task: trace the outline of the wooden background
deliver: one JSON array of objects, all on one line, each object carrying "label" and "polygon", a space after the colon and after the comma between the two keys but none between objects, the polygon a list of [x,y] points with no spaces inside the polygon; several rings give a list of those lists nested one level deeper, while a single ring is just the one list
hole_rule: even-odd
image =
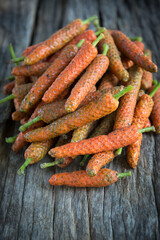
[{"label": "wooden background", "polygon": [[[56,167],[44,170],[40,169],[39,164],[27,168],[26,176],[19,176],[15,173],[24,161],[23,152],[16,154],[11,151],[11,146],[4,141],[5,137],[15,135],[18,131],[18,125],[11,121],[11,113],[13,110],[13,104],[9,102],[0,106],[0,202],[0,239],[4,240],[9,239],[13,239],[26,240],[30,239],[47,240],[53,239],[58,240],[70,239],[89,240],[100,239],[115,240],[127,239],[134,240],[149,240],[160,239],[160,230],[159,226],[160,214],[160,137],[153,134],[145,134],[143,139],[140,157],[138,167],[133,171],[130,178],[122,179],[109,187],[97,189],[79,189],[64,187],[51,187],[48,182],[51,175],[62,170]],[[8,46],[11,41],[18,57],[24,48],[30,45],[44,40],[60,27],[64,26],[72,20],[76,18],[80,18],[84,19],[95,14],[99,16],[101,24],[108,28],[119,29],[130,36],[135,36],[139,35],[143,37],[146,47],[150,48],[153,52],[153,59],[159,66],[160,62],[160,1],[130,1],[121,0],[117,1],[93,0],[69,0],[65,1],[59,0],[0,0],[0,87],[2,88],[6,82],[5,78],[10,75],[11,65],[9,64],[10,56]],[[118,157],[108,166],[112,169],[122,172],[129,169],[124,152],[121,157]],[[71,171],[79,168],[78,160],[66,170]],[[49,161],[49,157],[46,157],[42,162]],[[4,95],[0,93],[0,99]]]}]

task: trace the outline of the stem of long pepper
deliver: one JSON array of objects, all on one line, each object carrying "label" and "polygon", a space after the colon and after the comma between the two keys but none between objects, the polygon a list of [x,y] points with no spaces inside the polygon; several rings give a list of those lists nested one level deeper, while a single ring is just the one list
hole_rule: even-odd
[{"label": "stem of long pepper", "polygon": [[157,84],[149,95],[151,97],[153,97],[156,92],[159,88],[160,87],[160,83],[157,83]]},{"label": "stem of long pepper", "polygon": [[88,154],[84,156],[80,163],[80,165],[82,168],[85,164],[89,156],[89,154]]},{"label": "stem of long pepper", "polygon": [[41,120],[40,116],[38,116],[32,120],[21,126],[20,125],[19,131],[23,132],[27,130],[26,129],[35,123],[41,121]]},{"label": "stem of long pepper", "polygon": [[77,45],[78,48],[80,48],[84,42],[85,40],[86,39],[81,39]]},{"label": "stem of long pepper", "polygon": [[94,25],[97,29],[100,28],[98,17],[93,23]]},{"label": "stem of long pepper", "polygon": [[63,163],[64,159],[63,158],[59,158],[59,159],[55,161],[50,163],[46,163],[40,164],[40,168],[45,168],[57,165],[61,163]]},{"label": "stem of long pepper", "polygon": [[142,37],[138,36],[139,37],[129,37],[131,41],[137,41],[142,42],[143,38],[142,40]]},{"label": "stem of long pepper", "polygon": [[10,95],[0,100],[0,104],[1,104],[8,101],[9,100],[11,100],[15,98],[14,94],[10,94]]},{"label": "stem of long pepper", "polygon": [[15,80],[15,76],[10,76],[5,79],[7,80]]},{"label": "stem of long pepper", "polygon": [[122,148],[120,148],[115,151],[115,156],[121,155],[122,151]]},{"label": "stem of long pepper", "polygon": [[[16,59],[16,57],[12,44],[10,43],[9,47],[12,58],[12,59]],[[15,63],[15,65],[18,65],[18,63]]]},{"label": "stem of long pepper", "polygon": [[104,32],[105,28],[103,26],[101,29],[95,32],[95,36],[98,36],[99,34]]},{"label": "stem of long pepper", "polygon": [[133,86],[130,85],[128,86],[118,93],[112,96],[116,99],[117,100],[124,95],[132,90],[133,90]]},{"label": "stem of long pepper", "polygon": [[131,176],[131,171],[127,172],[121,173],[118,173],[118,178],[127,177],[127,176]]},{"label": "stem of long pepper", "polygon": [[109,45],[105,43],[103,45],[103,50],[102,54],[106,56],[109,49]]},{"label": "stem of long pepper", "polygon": [[152,85],[157,85],[158,83],[158,81],[157,80],[153,80]]},{"label": "stem of long pepper", "polygon": [[23,61],[24,61],[25,57],[24,56],[17,58],[13,59],[12,58],[10,62],[13,63],[17,63]]},{"label": "stem of long pepper", "polygon": [[152,127],[149,127],[137,130],[141,133],[150,132],[151,131],[155,132],[156,131],[154,126],[150,126]]},{"label": "stem of long pepper", "polygon": [[8,143],[14,143],[18,135],[15,136],[6,138],[5,137],[5,142]]},{"label": "stem of long pepper", "polygon": [[86,19],[87,20],[82,21],[83,26],[84,25],[91,22],[92,21],[98,18],[96,15],[93,15],[93,16]]},{"label": "stem of long pepper", "polygon": [[104,38],[104,34],[103,36],[102,32],[92,44],[95,48],[96,46],[99,42],[100,40]]},{"label": "stem of long pepper", "polygon": [[20,175],[24,175],[24,171],[25,169],[29,164],[32,160],[32,158],[27,158],[23,165],[18,169],[17,174]]}]

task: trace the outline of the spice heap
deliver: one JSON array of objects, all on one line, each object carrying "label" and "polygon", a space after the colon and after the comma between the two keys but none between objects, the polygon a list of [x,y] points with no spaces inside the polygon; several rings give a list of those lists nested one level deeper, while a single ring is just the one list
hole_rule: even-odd
[{"label": "spice heap", "polygon": [[[127,147],[127,154],[126,158],[131,168],[137,167],[143,132],[155,131],[160,134],[160,84],[153,78],[152,73],[157,71],[157,67],[152,61],[152,55],[150,49],[145,49],[140,37],[132,38],[117,30],[110,30],[100,27],[96,15],[85,20],[76,19],[63,28],[56,32],[45,41],[29,47],[24,50],[21,57],[16,58],[12,45],[9,46],[12,58],[11,62],[15,64],[9,79],[14,80],[3,87],[3,93],[10,95],[0,101],[1,104],[13,98],[15,110],[12,114],[12,119],[20,122],[20,132],[17,136],[6,138],[6,142],[13,143],[12,147],[13,151],[18,152],[29,142],[29,146],[24,153],[25,161],[18,171],[19,175],[23,174],[26,167],[30,164],[36,163],[43,159],[48,152],[56,161],[40,164],[41,168],[57,165],[63,169],[73,162],[76,156],[85,155],[79,165],[84,166],[91,154],[85,170],[54,174],[49,181],[51,185],[63,185],[79,187],[103,187],[115,182],[121,177],[131,176],[131,172],[119,173],[103,167],[121,153],[123,147]],[[87,29],[92,21],[96,27],[95,31]]]}]

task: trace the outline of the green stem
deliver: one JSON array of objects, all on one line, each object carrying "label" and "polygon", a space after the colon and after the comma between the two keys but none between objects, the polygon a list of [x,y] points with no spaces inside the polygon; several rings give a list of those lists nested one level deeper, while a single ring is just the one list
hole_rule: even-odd
[{"label": "green stem", "polygon": [[149,56],[149,53],[147,52],[144,53],[145,56]]},{"label": "green stem", "polygon": [[89,154],[88,154],[84,156],[80,163],[80,165],[82,168],[85,164],[89,156]]},{"label": "green stem", "polygon": [[18,175],[24,175],[24,171],[25,169],[29,164],[32,160],[32,158],[27,158],[23,165],[21,166],[17,172]]},{"label": "green stem", "polygon": [[9,100],[11,100],[15,98],[14,94],[10,94],[10,95],[0,100],[0,104],[1,104],[8,101]]},{"label": "green stem", "polygon": [[131,171],[127,172],[121,173],[118,174],[118,178],[127,177],[127,176],[131,176]]},{"label": "green stem", "polygon": [[112,96],[116,99],[117,100],[124,95],[132,90],[133,90],[133,86],[130,85],[128,86],[118,93]]},{"label": "green stem", "polygon": [[155,132],[156,131],[154,126],[150,126],[152,127],[149,127],[137,130],[141,133],[150,132],[151,131]]},{"label": "green stem", "polygon": [[38,116],[32,120],[21,126],[20,125],[19,131],[23,132],[27,130],[26,129],[35,123],[41,121],[41,120],[40,116]]},{"label": "green stem", "polygon": [[18,58],[12,59],[11,58],[11,63],[17,63],[23,61],[24,61],[25,57],[23,56]]},{"label": "green stem", "polygon": [[5,79],[7,80],[15,80],[15,76],[10,76]]},{"label": "green stem", "polygon": [[103,50],[102,54],[106,56],[109,48],[109,45],[105,43],[103,45]]},{"label": "green stem", "polygon": [[103,36],[102,32],[92,44],[95,48],[96,46],[99,42],[100,40],[104,38],[104,34]]},{"label": "green stem", "polygon": [[84,42],[85,40],[86,39],[81,39],[77,45],[78,48],[80,48]]},{"label": "green stem", "polygon": [[99,34],[104,32],[105,28],[103,27],[101,28],[99,28],[101,29],[95,32],[95,36],[98,36]]},{"label": "green stem", "polygon": [[142,37],[138,36],[139,37],[129,37],[131,41],[137,41],[142,42],[143,38],[142,40]]},{"label": "green stem", "polygon": [[90,17],[83,21],[82,22],[83,25],[87,24],[94,20],[98,18],[95,14],[94,16]]},{"label": "green stem", "polygon": [[94,25],[97,29],[100,28],[99,21],[98,17],[93,23]]},{"label": "green stem", "polygon": [[[9,47],[12,58],[12,59],[16,59],[16,57],[12,44],[10,43]],[[15,65],[18,65],[18,63],[15,63]]]},{"label": "green stem", "polygon": [[157,84],[149,95],[151,97],[153,97],[155,93],[156,93],[160,86],[160,83],[157,83]]},{"label": "green stem", "polygon": [[123,147],[122,149],[122,147],[120,148],[115,151],[115,156],[121,155]]},{"label": "green stem", "polygon": [[57,165],[61,163],[63,163],[64,159],[63,158],[59,158],[59,159],[55,161],[50,163],[46,163],[40,164],[40,168],[45,168]]},{"label": "green stem", "polygon": [[6,143],[14,143],[18,135],[15,136],[6,138],[5,139]]},{"label": "green stem", "polygon": [[153,80],[152,85],[157,85],[158,83],[158,81],[157,80]]}]

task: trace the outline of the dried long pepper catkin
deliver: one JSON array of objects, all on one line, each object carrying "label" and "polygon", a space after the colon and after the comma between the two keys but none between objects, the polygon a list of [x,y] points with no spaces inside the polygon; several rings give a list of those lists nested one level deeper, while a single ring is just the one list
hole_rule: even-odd
[{"label": "dried long pepper catkin", "polygon": [[31,65],[49,56],[54,53],[60,49],[64,46],[75,37],[80,34],[87,29],[88,26],[91,20],[96,18],[95,16],[83,21],[81,19],[77,19],[73,21],[69,24],[63,28],[53,34],[50,38],[45,41],[26,57],[25,56],[25,61],[24,59],[26,65]]},{"label": "dried long pepper catkin", "polygon": [[[77,36],[66,45],[72,44],[76,44],[74,45],[78,44],[79,41],[83,39],[86,40],[91,43],[96,40],[96,35],[95,35],[96,33],[92,30],[91,29],[84,31],[84,32]],[[49,61],[53,61],[60,55],[61,51],[63,51],[64,48],[61,49],[52,56],[49,60]]]},{"label": "dried long pepper catkin", "polygon": [[113,96],[110,94],[108,94],[104,89],[101,96],[93,101],[82,107],[74,112],[67,115],[55,121],[49,125],[43,128],[41,128],[26,134],[25,135],[26,140],[30,142],[35,141],[40,141],[58,136],[59,135],[66,133],[76,128],[84,125],[88,123],[96,120],[104,116],[109,114],[117,109],[119,103],[117,99],[127,92],[131,90],[130,85],[129,87],[123,90],[117,94]]},{"label": "dried long pepper catkin", "polygon": [[101,90],[114,87],[117,86],[117,85],[119,81],[117,77],[113,74],[109,72],[108,72],[106,73],[105,73],[103,77],[102,78],[102,79],[98,88],[98,90]]},{"label": "dried long pepper catkin", "polygon": [[129,71],[130,76],[130,80],[127,83],[127,85],[129,85],[133,86],[133,90],[124,95],[120,100],[120,104],[118,109],[117,112],[114,128],[115,129],[116,129],[131,125],[133,119],[134,111],[136,105],[138,94],[140,88],[142,75],[142,69],[137,66],[133,66]]},{"label": "dried long pepper catkin", "polygon": [[22,102],[21,107],[21,111],[27,112],[31,107],[32,106],[40,100],[44,93],[49,87],[56,78],[60,73],[69,63],[76,54],[78,50],[77,46],[73,45],[68,45],[61,54],[50,66],[37,81],[34,85],[33,87]]},{"label": "dried long pepper catkin", "polygon": [[0,100],[0,104],[5,102],[9,100],[11,100],[15,98],[17,98],[18,101],[22,101],[22,100],[26,95],[33,85],[32,83],[27,83],[29,84],[24,84],[19,86],[15,86],[12,91],[12,94]]},{"label": "dried long pepper catkin", "polygon": [[76,55],[68,65],[60,74],[53,83],[48,90],[47,90],[42,99],[43,101],[48,103],[51,102],[59,95],[68,87],[72,84],[77,77],[84,71],[97,55],[98,52],[95,46],[99,40],[103,38],[103,35],[100,35],[92,44],[86,41],[84,42]]},{"label": "dried long pepper catkin", "polygon": [[131,173],[129,172],[119,174],[115,171],[108,169],[101,169],[97,176],[93,177],[92,178],[87,175],[86,171],[83,170],[71,172],[59,173],[54,175],[50,178],[49,182],[51,185],[60,186],[64,185],[74,187],[104,187],[109,185],[117,181],[119,177],[131,176]]},{"label": "dried long pepper catkin", "polygon": [[28,83],[27,82],[27,80],[25,76],[15,76],[15,86],[19,86],[20,85]]},{"label": "dried long pepper catkin", "polygon": [[42,62],[29,66],[24,65],[20,66],[17,66],[12,69],[12,75],[21,76],[38,76],[42,75],[49,66],[52,63],[46,62]]},{"label": "dried long pepper catkin", "polygon": [[71,93],[65,104],[65,108],[67,112],[71,112],[75,111],[86,96],[94,85],[99,81],[106,71],[109,65],[109,60],[107,56],[106,56],[108,49],[108,45],[104,44],[104,50],[102,54],[98,54],[86,70],[84,74],[82,76],[78,81],[71,91]]},{"label": "dried long pepper catkin", "polygon": [[133,42],[123,33],[122,32],[113,30],[112,32],[112,36],[114,40],[116,45],[121,52],[135,63],[139,66],[143,68],[148,71],[153,72],[157,72],[157,67],[150,59],[146,57],[140,49],[141,48],[137,47],[135,43]]},{"label": "dried long pepper catkin", "polygon": [[[38,116],[34,119],[26,124],[20,127],[19,130],[23,132],[30,126],[34,123],[42,120],[43,121],[46,123],[50,123],[54,121],[54,120],[63,116],[67,115],[67,113],[65,109],[65,105],[66,99],[62,100],[47,104],[41,107],[38,112]],[[91,92],[89,93],[81,103],[79,106],[80,107],[81,107],[87,104],[93,100],[99,98],[103,92],[98,90],[99,91]],[[118,87],[110,88],[106,89],[105,92],[112,95],[116,94],[124,89],[124,87],[122,86],[116,86]]]},{"label": "dried long pepper catkin", "polygon": [[[141,89],[142,88],[145,90],[147,90],[152,87],[153,77],[151,72],[144,70],[143,73],[141,85]],[[148,49],[147,48],[144,52],[145,55],[151,60],[152,60],[152,54],[150,50]]]},{"label": "dried long pepper catkin", "polygon": [[49,153],[52,157],[59,157],[57,158],[66,157],[72,157],[80,155],[91,154],[99,153],[100,152],[104,152],[112,150],[112,151],[117,149],[121,147],[127,146],[135,142],[139,137],[139,133],[136,126],[132,125],[131,126],[115,130],[107,135],[103,135],[92,138],[85,140],[83,140],[77,143],[70,143],[65,145],[61,147],[57,147],[50,150]]},{"label": "dried long pepper catkin", "polygon": [[36,142],[31,144],[26,150],[24,156],[26,160],[24,163],[17,172],[20,175],[24,174],[24,171],[28,164],[33,164],[38,162],[43,159],[45,155],[46,155],[48,151],[53,145],[55,141],[55,139],[49,139],[49,140],[41,142]]},{"label": "dried long pepper catkin", "polygon": [[[152,99],[149,95],[145,94],[140,98],[140,99],[135,109],[135,111],[132,124],[136,126],[139,130],[140,129],[144,127],[147,120],[150,115],[154,104]],[[142,133],[141,133],[138,140],[134,143],[131,145],[127,147],[127,160],[129,164],[132,168],[135,168],[137,165],[138,160],[140,152],[140,148],[142,139]]]},{"label": "dried long pepper catkin", "polygon": [[15,81],[13,81],[9,83],[4,86],[2,92],[7,95],[11,94],[13,89],[15,85]]},{"label": "dried long pepper catkin", "polygon": [[102,39],[98,45],[98,47],[101,54],[103,51],[103,45],[104,43],[108,44],[109,48],[107,55],[109,59],[109,69],[112,73],[116,75],[118,79],[124,81],[128,81],[129,77],[129,75],[127,71],[123,66],[118,50],[114,42],[112,37],[109,32],[108,32],[106,28],[103,33],[104,35],[104,39]]}]

